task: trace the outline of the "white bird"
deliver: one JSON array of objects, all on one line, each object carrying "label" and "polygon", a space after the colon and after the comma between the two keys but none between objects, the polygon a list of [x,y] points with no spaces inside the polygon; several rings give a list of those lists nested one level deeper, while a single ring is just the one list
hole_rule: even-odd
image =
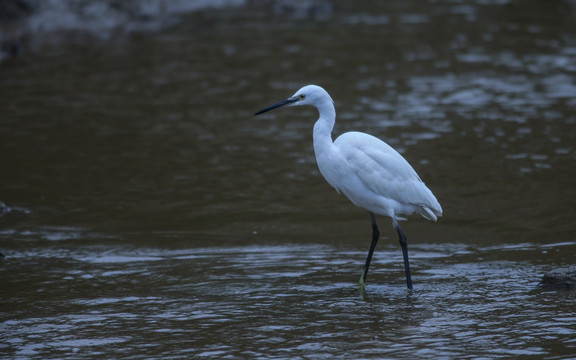
[{"label": "white bird", "polygon": [[311,105],[317,108],[320,116],[313,128],[313,141],[316,160],[320,172],[329,184],[339,193],[343,194],[356,206],[365,209],[369,212],[373,231],[371,244],[360,280],[360,286],[364,287],[365,281],[373,254],[379,238],[379,232],[374,214],[390,217],[398,233],[403,255],[408,290],[412,288],[406,237],[397,221],[406,220],[402,216],[417,213],[429,220],[436,221],[442,214],[441,206],[433,194],[426,186],[409,163],[395,150],[387,144],[374,136],[360,132],[346,132],[333,141],[331,133],[335,124],[336,113],[332,98],[323,88],[315,85],[308,85],[300,89],[290,98],[256,112],[255,116],[283,106]]}]

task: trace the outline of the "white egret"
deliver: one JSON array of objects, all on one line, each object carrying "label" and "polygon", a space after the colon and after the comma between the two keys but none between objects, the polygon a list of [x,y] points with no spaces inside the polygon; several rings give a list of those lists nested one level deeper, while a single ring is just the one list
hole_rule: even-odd
[{"label": "white egret", "polygon": [[329,184],[339,193],[343,194],[355,205],[369,212],[373,231],[372,240],[359,283],[363,288],[373,254],[380,235],[374,214],[390,217],[394,226],[398,233],[403,255],[408,290],[412,288],[406,237],[399,225],[398,221],[406,219],[402,216],[417,213],[429,220],[436,221],[442,214],[441,206],[433,194],[426,186],[409,163],[395,150],[383,141],[369,134],[358,132],[346,132],[333,141],[331,135],[335,122],[335,109],[332,97],[322,88],[315,85],[309,85],[300,89],[290,98],[256,112],[255,116],[283,106],[310,105],[316,107],[319,113],[319,118],[313,127],[313,140],[316,159],[319,170]]}]

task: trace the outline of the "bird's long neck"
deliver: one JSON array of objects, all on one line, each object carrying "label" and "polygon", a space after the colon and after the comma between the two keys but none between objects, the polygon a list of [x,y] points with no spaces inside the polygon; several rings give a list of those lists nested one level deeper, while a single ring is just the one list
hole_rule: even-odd
[{"label": "bird's long neck", "polygon": [[334,105],[331,99],[329,97],[327,100],[317,105],[317,107],[319,114],[319,118],[315,124],[313,132],[314,149],[317,157],[323,153],[330,150],[333,145],[331,134],[335,123],[335,117],[336,115]]}]

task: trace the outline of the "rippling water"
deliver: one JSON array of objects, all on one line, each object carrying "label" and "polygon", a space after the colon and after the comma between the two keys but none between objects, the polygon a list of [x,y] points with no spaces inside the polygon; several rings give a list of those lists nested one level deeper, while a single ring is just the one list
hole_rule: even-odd
[{"label": "rippling water", "polygon": [[[3,323],[3,349],[15,357],[132,358],[177,358],[314,357],[444,358],[467,357],[509,358],[513,356],[570,356],[574,354],[575,336],[574,296],[571,292],[544,291],[538,287],[539,274],[547,268],[541,257],[573,248],[576,243],[522,244],[511,246],[483,246],[454,243],[412,245],[416,290],[410,294],[405,291],[400,254],[395,244],[386,243],[377,253],[367,292],[361,292],[356,284],[365,253],[349,245],[293,244],[166,249],[108,244],[96,234],[82,234],[82,240],[63,239],[16,254],[4,266],[3,287],[21,294],[4,298],[3,312],[10,315]],[[20,234],[23,241],[39,234]],[[80,245],[87,237],[92,239],[93,245]],[[55,229],[44,234],[58,237]]]},{"label": "rippling water", "polygon": [[[543,289],[538,284],[545,271],[574,264],[576,251],[575,172],[576,150],[576,9],[572,2],[449,1],[361,2],[339,1],[307,10],[284,5],[214,10],[191,16],[181,26],[153,36],[45,50],[5,62],[0,69],[0,248],[5,257],[0,264],[0,353],[8,358],[382,358],[527,358],[568,359],[576,357],[576,298],[574,292]],[[287,97],[307,82],[321,84],[334,96],[337,112],[336,134],[351,130],[366,131],[386,140],[411,162],[443,206],[445,215],[436,223],[414,218],[402,225],[408,237],[415,291],[406,293],[400,247],[388,219],[378,218],[383,238],[377,249],[365,293],[357,285],[372,231],[366,214],[337,195],[318,174],[312,148],[311,129],[316,115],[313,109],[290,109],[254,119],[254,111]]]}]

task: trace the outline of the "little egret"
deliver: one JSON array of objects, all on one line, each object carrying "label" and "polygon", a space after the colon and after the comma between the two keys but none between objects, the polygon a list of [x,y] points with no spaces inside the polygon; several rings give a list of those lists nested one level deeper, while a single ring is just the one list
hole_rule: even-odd
[{"label": "little egret", "polygon": [[436,221],[442,214],[441,206],[433,194],[422,181],[412,167],[400,154],[387,144],[374,136],[359,132],[346,132],[333,141],[331,133],[335,124],[335,108],[332,98],[323,88],[315,85],[308,85],[297,91],[292,97],[258,111],[255,116],[283,106],[310,105],[316,107],[319,113],[319,118],[313,127],[313,144],[318,168],[328,183],[339,193],[344,194],[355,206],[368,210],[372,226],[372,240],[360,280],[360,286],[364,287],[365,281],[374,251],[380,236],[374,214],[390,217],[394,226],[398,233],[403,255],[406,278],[408,290],[412,288],[406,237],[399,225],[398,221],[406,219],[401,216],[417,213],[429,220]]}]

